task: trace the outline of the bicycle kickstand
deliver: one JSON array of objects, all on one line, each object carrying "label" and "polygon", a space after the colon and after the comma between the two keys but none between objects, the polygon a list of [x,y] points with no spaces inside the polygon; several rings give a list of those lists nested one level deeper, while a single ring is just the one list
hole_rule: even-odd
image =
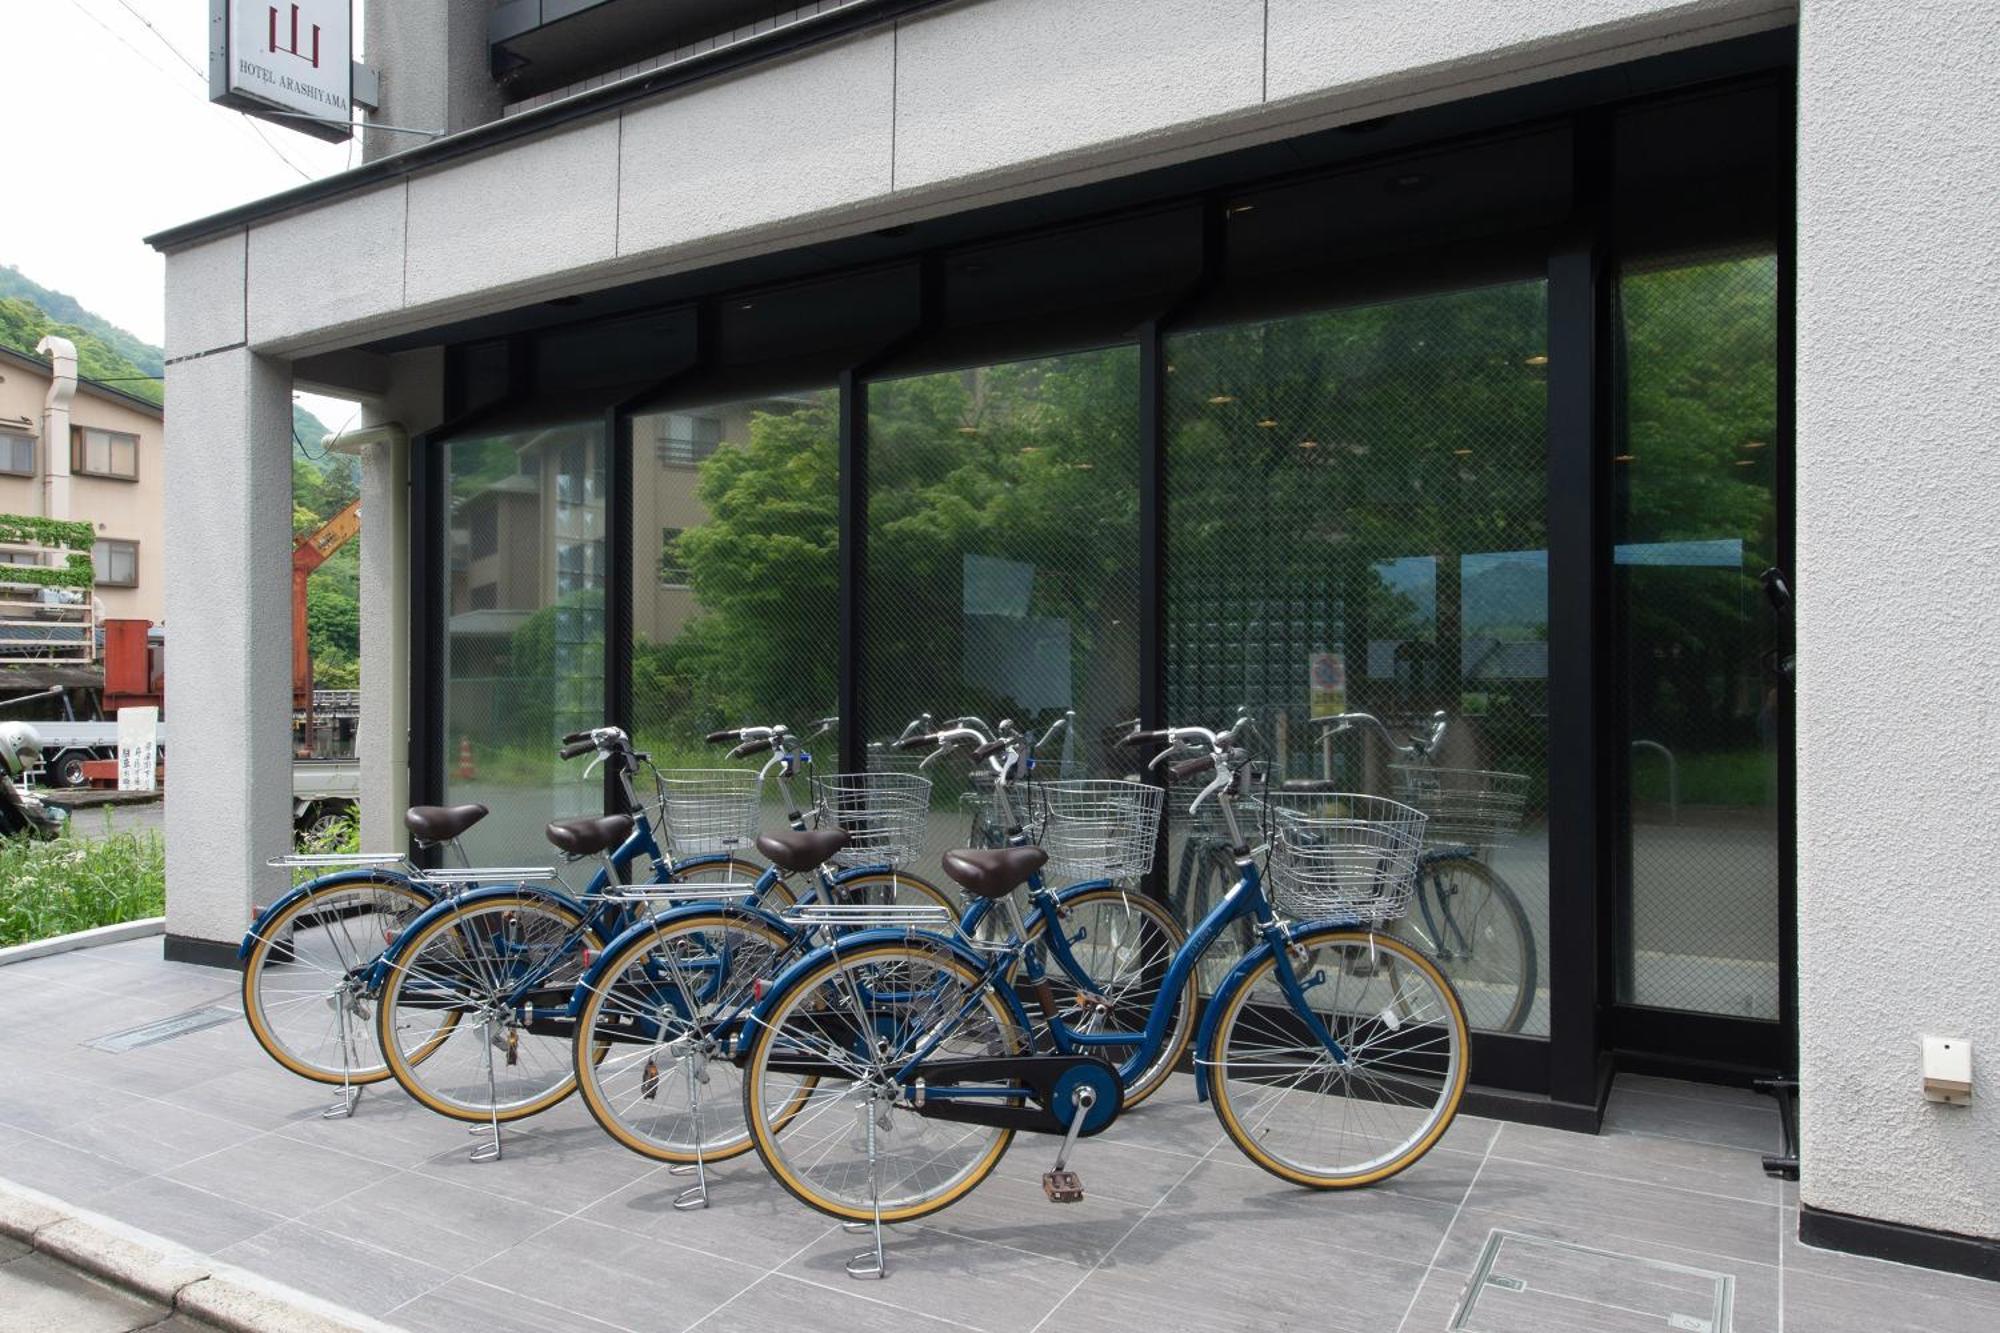
[{"label": "bicycle kickstand", "polygon": [[353,1040],[349,1020],[349,997],[344,985],[336,994],[335,1001],[339,1025],[342,1056],[342,1081],[332,1103],[321,1114],[322,1119],[336,1119],[349,1118],[353,1115],[364,1088],[352,1082],[352,1067],[354,1060]]},{"label": "bicycle kickstand", "polygon": [[497,1081],[493,1063],[494,1043],[492,1039],[493,1020],[489,1018],[483,1021],[486,1031],[484,1044],[489,1092],[490,1121],[488,1125],[473,1125],[469,1131],[475,1135],[486,1131],[491,1136],[471,1150],[470,1161],[481,1163],[500,1160],[502,1153],[501,1132],[498,1117]]},{"label": "bicycle kickstand", "polygon": [[694,1174],[696,1182],[678,1193],[673,1201],[673,1208],[683,1211],[705,1209],[709,1203],[702,1135],[701,1085],[709,1080],[706,1068],[701,1068],[697,1073],[698,1053],[690,1053],[685,1057],[690,1104],[690,1111],[695,1143],[695,1161],[690,1164],[677,1164],[669,1168],[670,1174]]},{"label": "bicycle kickstand", "polygon": [[867,1106],[866,1147],[869,1163],[871,1206],[873,1213],[872,1223],[843,1223],[844,1229],[851,1231],[865,1229],[872,1230],[873,1244],[871,1249],[861,1251],[846,1261],[845,1270],[851,1278],[858,1280],[879,1280],[887,1275],[880,1201],[880,1175],[876,1107]]},{"label": "bicycle kickstand", "polygon": [[1096,1094],[1092,1088],[1085,1086],[1077,1089],[1070,1123],[1053,1168],[1043,1176],[1042,1184],[1046,1195],[1054,1203],[1071,1203],[1084,1199],[1083,1185],[1077,1173],[1067,1169],[1067,1162],[1086,1119],[1096,1100]]}]

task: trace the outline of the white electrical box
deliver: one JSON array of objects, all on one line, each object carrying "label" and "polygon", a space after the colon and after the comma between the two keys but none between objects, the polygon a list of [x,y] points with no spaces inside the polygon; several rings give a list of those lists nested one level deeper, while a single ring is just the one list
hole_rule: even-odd
[{"label": "white electrical box", "polygon": [[1971,1045],[1964,1038],[1925,1036],[1922,1040],[1922,1066],[1924,1095],[1931,1100],[1957,1105],[1968,1104],[1971,1098]]}]

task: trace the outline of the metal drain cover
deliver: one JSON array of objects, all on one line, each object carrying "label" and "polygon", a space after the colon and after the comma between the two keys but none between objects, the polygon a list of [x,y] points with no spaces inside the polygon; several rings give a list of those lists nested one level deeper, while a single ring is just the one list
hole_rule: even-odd
[{"label": "metal drain cover", "polygon": [[120,1053],[160,1043],[197,1031],[227,1023],[240,1017],[242,1012],[236,1005],[214,1004],[192,1009],[137,1027],[101,1036],[84,1043],[90,1047],[115,1053]]},{"label": "metal drain cover", "polygon": [[1556,1330],[1596,1333],[1730,1333],[1733,1296],[1733,1276],[1683,1265],[1496,1229],[1491,1232],[1449,1330],[1453,1333],[1547,1333]]}]

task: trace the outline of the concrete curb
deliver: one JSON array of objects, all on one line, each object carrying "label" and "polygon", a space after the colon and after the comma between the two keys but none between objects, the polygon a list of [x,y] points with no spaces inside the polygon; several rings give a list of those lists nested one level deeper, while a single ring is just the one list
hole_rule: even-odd
[{"label": "concrete curb", "polygon": [[93,947],[164,934],[165,917],[154,917],[100,927],[0,949],[0,966]]},{"label": "concrete curb", "polygon": [[0,1178],[0,1236],[7,1236],[108,1283],[231,1333],[401,1333],[396,1327],[207,1256],[105,1216],[67,1204],[56,1198]]}]

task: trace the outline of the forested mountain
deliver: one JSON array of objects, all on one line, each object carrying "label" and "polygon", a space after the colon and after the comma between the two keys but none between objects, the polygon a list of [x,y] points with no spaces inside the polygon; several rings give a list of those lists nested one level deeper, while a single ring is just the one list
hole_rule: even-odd
[{"label": "forested mountain", "polygon": [[75,340],[78,331],[92,338],[112,355],[129,363],[140,374],[158,376],[163,373],[163,351],[85,308],[71,296],[42,287],[11,266],[0,264],[0,297],[17,299],[37,308],[52,322],[66,327],[53,330]]}]

